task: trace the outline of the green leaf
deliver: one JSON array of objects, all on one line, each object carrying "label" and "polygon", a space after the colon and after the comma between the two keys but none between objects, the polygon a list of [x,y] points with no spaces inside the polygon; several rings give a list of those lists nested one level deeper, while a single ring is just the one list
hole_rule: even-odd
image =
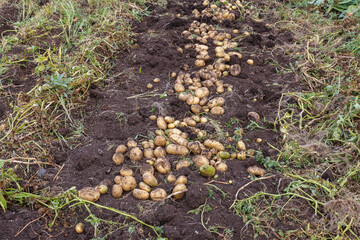
[{"label": "green leaf", "polygon": [[7,207],[7,202],[2,193],[2,190],[0,190],[0,204],[4,212],[6,211]]}]

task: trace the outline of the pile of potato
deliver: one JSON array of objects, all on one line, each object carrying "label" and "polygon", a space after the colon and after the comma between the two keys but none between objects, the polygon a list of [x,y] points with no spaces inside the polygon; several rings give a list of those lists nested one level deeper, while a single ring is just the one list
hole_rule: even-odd
[{"label": "pile of potato", "polygon": [[206,17],[212,17],[214,21],[215,20],[221,23],[225,20],[231,21],[235,20],[235,15],[234,10],[238,10],[238,7],[242,7],[242,3],[238,0],[234,3],[236,4],[228,3],[228,2],[224,0],[220,0],[221,3],[224,3],[220,6],[219,6],[215,4],[210,4],[210,0],[204,0],[202,4],[203,6],[207,6],[205,9],[200,12],[200,11],[196,9],[191,13],[193,14],[195,18]]}]

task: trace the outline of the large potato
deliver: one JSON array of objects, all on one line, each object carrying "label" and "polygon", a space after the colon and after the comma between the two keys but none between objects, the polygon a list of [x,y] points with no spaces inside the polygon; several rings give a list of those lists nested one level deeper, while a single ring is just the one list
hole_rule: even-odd
[{"label": "large potato", "polygon": [[196,155],[195,157],[194,155],[193,161],[196,166],[201,167],[203,165],[208,165],[209,163],[209,161],[206,156],[200,155]]},{"label": "large potato", "polygon": [[257,166],[252,166],[247,169],[248,173],[258,176],[263,176],[267,173],[266,170],[261,168]]},{"label": "large potato", "polygon": [[221,97],[217,97],[213,99],[212,99],[208,102],[208,106],[211,108],[219,106],[217,107],[219,107],[223,106],[225,103],[225,99]]},{"label": "large potato", "polygon": [[90,187],[86,187],[78,191],[78,197],[85,200],[93,202],[96,202],[100,197],[100,192],[94,188]]},{"label": "large potato", "polygon": [[[187,189],[185,184],[179,184],[175,186],[172,192],[172,193],[181,192],[181,193],[176,194],[174,195],[174,199],[180,199],[185,195],[185,190]],[[184,192],[182,192],[183,190]]]},{"label": "large potato", "polygon": [[121,153],[120,152],[116,152],[113,156],[112,158],[114,163],[116,164],[114,165],[119,165],[123,163],[125,158],[123,157],[125,156]]},{"label": "large potato", "polygon": [[179,184],[186,184],[187,182],[187,178],[186,177],[182,175],[183,176],[179,176],[176,180],[174,184],[175,186]]},{"label": "large potato", "polygon": [[237,148],[241,151],[246,151],[246,147],[245,143],[241,140],[237,142]]},{"label": "large potato", "polygon": [[158,182],[154,175],[148,172],[147,171],[144,175],[143,173],[143,181],[148,185],[151,187],[155,187],[158,186]]},{"label": "large potato", "polygon": [[142,166],[141,164],[140,170],[140,174],[143,175],[148,172],[148,173],[153,174],[154,174],[154,170],[153,166],[152,166],[149,164],[143,164]]},{"label": "large potato", "polygon": [[127,147],[130,148],[138,147],[137,146],[137,142],[133,140],[129,140],[127,143]]},{"label": "large potato", "polygon": [[127,167],[123,167],[120,171],[120,175],[124,177],[127,176],[133,176],[133,170]]},{"label": "large potato", "polygon": [[204,165],[200,167],[200,173],[201,175],[206,177],[210,177],[214,176],[215,172],[215,168],[211,165]]},{"label": "large potato", "polygon": [[158,128],[162,130],[166,130],[167,128],[167,124],[164,118],[165,117],[159,116],[157,119],[157,124]]},{"label": "large potato", "polygon": [[144,182],[140,182],[139,184],[139,188],[142,190],[147,191],[145,192],[150,192],[151,191],[151,187],[145,183]]},{"label": "large potato", "polygon": [[185,88],[183,84],[179,83],[175,83],[174,88],[175,92],[178,93],[185,92]]},{"label": "large potato", "polygon": [[193,104],[195,105],[191,105],[191,111],[195,114],[199,114],[205,111],[203,109],[199,104]]},{"label": "large potato", "polygon": [[221,107],[213,107],[210,112],[211,112],[212,115],[220,115],[224,114],[224,109]]},{"label": "large potato", "polygon": [[168,132],[168,136],[170,136],[174,134],[181,135],[182,133],[182,131],[176,128],[172,129],[171,128]]},{"label": "large potato", "polygon": [[189,150],[191,151],[195,154],[200,154],[202,150],[201,147],[200,143],[197,141],[193,141],[195,142],[189,142],[187,146],[188,146]]},{"label": "large potato", "polygon": [[134,197],[140,200],[145,200],[149,198],[149,193],[146,191],[139,189],[134,189],[133,192]]},{"label": "large potato", "polygon": [[150,193],[150,198],[155,201],[163,200],[167,195],[167,194],[165,190],[161,188],[158,188],[154,190]]},{"label": "large potato", "polygon": [[224,145],[219,142],[215,140],[206,139],[204,142],[204,144],[206,147],[218,149],[216,150],[220,151],[224,151],[225,149]]},{"label": "large potato", "polygon": [[165,157],[166,155],[166,150],[165,152],[164,148],[160,147],[157,147],[154,151],[154,156],[158,158],[159,157]]},{"label": "large potato", "polygon": [[195,127],[196,125],[196,121],[193,119],[189,117],[185,118],[183,120],[188,126]]},{"label": "large potato", "polygon": [[165,146],[166,144],[166,142],[167,140],[165,136],[159,135],[160,136],[156,136],[154,140],[154,144],[157,146]]},{"label": "large potato", "polygon": [[223,172],[227,171],[228,169],[228,167],[226,163],[222,162],[219,162],[215,164],[216,171],[217,170]]},{"label": "large potato", "polygon": [[115,152],[118,152],[123,154],[127,151],[127,147],[124,145],[122,144],[117,147]]},{"label": "large potato", "polygon": [[154,150],[150,148],[146,148],[145,150],[144,148],[144,157],[147,158],[153,158],[154,156]]},{"label": "large potato", "polygon": [[136,148],[132,148],[129,153],[129,156],[132,161],[138,161],[142,160],[143,156],[143,152],[142,151],[139,147],[134,147]]},{"label": "large potato", "polygon": [[241,71],[241,68],[239,64],[234,64],[236,65],[232,65],[230,68],[230,73],[232,76],[236,76],[240,75]]},{"label": "large potato", "polygon": [[164,157],[159,157],[161,158],[156,159],[155,163],[155,167],[160,173],[164,174],[168,173],[171,169],[171,167],[170,163],[168,159]]},{"label": "large potato", "polygon": [[136,180],[133,176],[125,176],[122,181],[121,187],[122,187],[124,191],[130,191],[136,188],[137,185]]},{"label": "large potato", "polygon": [[189,142],[185,139],[183,138],[179,135],[176,135],[174,134],[169,137],[172,142],[178,145],[187,146]]},{"label": "large potato", "polygon": [[115,198],[120,198],[122,196],[123,190],[122,186],[117,184],[114,184],[112,188],[112,196]]},{"label": "large potato", "polygon": [[176,165],[176,169],[177,171],[181,168],[185,167],[189,167],[190,165],[190,161],[186,160],[180,160]]},{"label": "large potato", "polygon": [[184,146],[173,144],[171,144],[166,147],[166,151],[168,154],[179,155],[186,156],[189,152],[188,148]]},{"label": "large potato", "polygon": [[201,99],[208,96],[209,95],[209,91],[208,88],[204,87],[203,87],[196,89],[195,94],[195,96],[199,98],[200,99]]}]

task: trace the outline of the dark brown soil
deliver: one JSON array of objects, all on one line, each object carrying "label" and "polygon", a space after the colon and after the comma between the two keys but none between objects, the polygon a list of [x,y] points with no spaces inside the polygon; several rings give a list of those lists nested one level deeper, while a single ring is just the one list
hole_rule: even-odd
[{"label": "dark brown soil", "polygon": [[[195,1],[181,1],[169,0],[165,9],[155,5],[149,5],[152,14],[139,24],[135,24],[133,29],[136,35],[136,45],[128,52],[121,52],[114,61],[116,64],[107,82],[102,85],[93,85],[89,91],[89,98],[86,105],[82,110],[85,114],[85,132],[76,148],[66,151],[61,148],[53,149],[54,163],[64,166],[56,181],[52,180],[59,169],[45,169],[40,179],[46,187],[66,190],[73,186],[79,189],[88,186],[95,186],[105,179],[112,179],[119,173],[120,167],[114,165],[111,159],[117,145],[124,143],[130,138],[136,138],[139,142],[156,129],[156,124],[148,119],[151,114],[169,115],[181,119],[190,115],[189,106],[178,100],[172,89],[173,83],[170,77],[171,72],[178,72],[184,64],[190,65],[190,72],[198,69],[193,65],[195,58],[192,52],[185,50],[183,54],[178,53],[176,47],[181,47],[190,42],[181,36],[181,32],[187,28],[194,19],[191,15]],[[224,115],[213,118],[220,122],[231,135],[236,126],[245,128],[244,138],[249,149],[259,150],[274,159],[278,153],[268,145],[279,146],[280,138],[264,120],[274,122],[281,93],[299,87],[300,83],[291,74],[279,75],[275,66],[268,63],[267,59],[274,59],[281,65],[287,65],[289,60],[284,54],[274,48],[293,42],[293,36],[288,32],[282,32],[266,27],[265,22],[244,21],[226,22],[218,25],[229,33],[234,27],[240,30],[250,26],[255,33],[241,42],[243,60],[236,60],[242,66],[242,73],[237,77],[225,77],[224,82],[233,85],[233,92],[225,94],[226,102]],[[242,218],[229,209],[239,188],[249,182],[247,168],[258,164],[253,156],[244,161],[235,160],[227,162],[230,170],[219,175],[218,182],[211,183],[226,193],[225,197],[212,186],[206,185],[210,180],[199,175],[194,167],[176,173],[188,177],[188,191],[183,199],[177,201],[169,200],[163,203],[136,200],[131,194],[125,193],[125,197],[116,200],[108,193],[100,198],[99,204],[116,208],[132,214],[149,224],[163,227],[163,236],[169,239],[223,239],[224,227],[232,231],[233,239],[254,239],[254,231],[243,223]],[[33,223],[20,233],[17,239],[43,239],[52,237],[56,239],[89,239],[94,237],[94,230],[90,223],[85,224],[85,233],[78,235],[73,229],[74,224],[84,220],[87,215],[84,209],[77,208],[61,216],[51,232],[46,227],[53,215],[48,214]],[[40,217],[43,213],[37,209],[12,206],[5,214],[0,214],[0,239],[14,239],[14,235],[29,222]],[[275,177],[259,182],[255,182],[243,190],[238,198],[260,191],[277,193],[281,176],[274,173]],[[137,230],[132,233],[126,228],[113,232],[108,239],[144,239],[156,236],[149,228],[135,225]],[[123,217],[114,213],[90,207],[96,216],[111,221],[130,222]],[[245,127],[251,123],[247,116],[248,112],[258,112],[263,120],[259,123],[269,128],[252,130]],[[204,226],[201,223],[201,215],[188,213],[206,202],[213,210],[204,213]],[[161,79],[161,83],[156,83],[153,96],[142,97],[137,95],[150,92],[145,85],[157,77]],[[172,186],[164,181],[164,177],[159,174],[160,186],[170,193]],[[219,227],[218,234],[207,231],[204,227],[215,226]],[[293,229],[299,226],[287,226],[277,222],[277,229]],[[138,168],[127,159],[125,164],[131,166],[138,174]],[[254,66],[250,66],[245,62],[249,57],[255,60]],[[208,125],[207,131],[216,135],[215,129]],[[0,108],[0,115],[6,112],[6,108]],[[259,137],[263,139],[261,144],[254,140]],[[269,238],[276,238],[269,229]],[[232,179],[233,184],[222,184]],[[170,158],[171,163],[175,162],[178,158]],[[181,18],[174,17],[178,13],[182,14]],[[201,19],[211,24],[212,20]],[[269,239],[261,235],[258,239]],[[71,134],[64,129],[63,134]],[[211,52],[211,57],[215,56],[215,52]],[[30,72],[25,72],[30,79]],[[240,121],[233,122],[234,117]]]}]

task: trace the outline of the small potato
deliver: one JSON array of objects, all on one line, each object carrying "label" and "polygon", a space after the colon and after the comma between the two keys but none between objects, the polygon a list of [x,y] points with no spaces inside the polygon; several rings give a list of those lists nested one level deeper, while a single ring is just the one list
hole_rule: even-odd
[{"label": "small potato", "polygon": [[176,128],[172,129],[171,128],[168,132],[168,136],[170,136],[174,134],[179,135],[183,134],[182,133],[182,131]]},{"label": "small potato", "polygon": [[150,120],[155,121],[157,118],[157,116],[153,115],[152,114],[149,118]]},{"label": "small potato", "polygon": [[237,142],[237,148],[241,151],[246,151],[246,147],[245,143],[241,140]]},{"label": "small potato", "polygon": [[201,155],[196,155],[196,157],[195,155],[193,159],[192,159],[194,163],[197,167],[201,167],[203,165],[208,165],[209,163],[209,161],[205,156]]},{"label": "small potato", "polygon": [[149,89],[152,89],[153,88],[153,84],[149,83],[148,83],[146,87]]},{"label": "small potato", "polygon": [[185,139],[183,138],[179,135],[174,134],[169,137],[172,142],[178,145],[185,146],[187,146],[189,142]]},{"label": "small potato", "polygon": [[222,159],[229,159],[230,157],[230,153],[225,151],[222,151],[218,153],[218,157],[220,157]]},{"label": "small potato", "polygon": [[240,151],[242,152],[237,153],[237,159],[241,160],[245,160],[246,158],[246,152],[244,151]]},{"label": "small potato", "polygon": [[195,66],[200,67],[204,67],[206,65],[205,61],[201,59],[197,59],[195,62]]},{"label": "small potato", "polygon": [[179,99],[180,100],[185,102],[186,100],[187,102],[188,97],[189,99],[190,94],[183,92],[181,93],[180,93],[178,97]]},{"label": "small potato", "polygon": [[154,190],[150,193],[150,198],[155,201],[159,201],[164,199],[167,195],[167,194],[165,190],[161,188],[158,188]]},{"label": "small potato", "polygon": [[248,65],[253,65],[254,63],[255,62],[251,59],[248,59],[247,62]]},{"label": "small potato", "polygon": [[118,152],[123,154],[127,151],[127,147],[124,145],[122,144],[117,147],[115,152],[118,153]]},{"label": "small potato", "polygon": [[189,152],[188,148],[184,146],[173,144],[171,144],[166,147],[166,151],[168,154],[179,155],[186,156]]},{"label": "small potato", "polygon": [[189,105],[198,104],[200,101],[201,100],[197,97],[190,95],[187,100],[186,103]]},{"label": "small potato", "polygon": [[175,175],[171,174],[168,175],[166,180],[170,183],[174,183],[176,180],[176,179]]},{"label": "small potato", "polygon": [[166,150],[165,152],[164,148],[160,147],[157,147],[154,151],[154,156],[157,158],[161,157],[165,157],[166,155]]},{"label": "small potato", "polygon": [[228,167],[226,163],[222,162],[219,162],[215,164],[216,171],[217,170],[223,172],[227,171],[228,169]]},{"label": "small potato", "polygon": [[165,136],[159,135],[160,136],[156,136],[154,140],[154,144],[157,146],[165,146],[167,140]]},{"label": "small potato", "polygon": [[[181,193],[176,194],[173,196],[175,200],[176,199],[180,199],[185,195],[185,190],[187,189],[185,184],[179,184],[175,186],[172,192],[172,193],[181,192]],[[182,192],[183,190],[184,192]]]},{"label": "small potato", "polygon": [[150,173],[152,176],[154,173],[154,169],[152,165],[148,164],[142,164],[140,168],[140,174],[143,175],[146,173]]},{"label": "small potato", "polygon": [[177,171],[181,168],[185,167],[189,167],[190,165],[190,161],[186,160],[180,160],[176,165],[176,169]]},{"label": "small potato", "polygon": [[199,142],[195,141],[196,142],[189,142],[187,146],[188,146],[189,150],[193,152],[193,153],[198,155],[199,154],[200,154],[202,150],[201,147],[201,146]]},{"label": "small potato", "polygon": [[170,163],[168,159],[164,157],[159,157],[161,158],[156,159],[155,163],[155,167],[157,170],[159,172],[163,174],[164,174],[168,173],[171,169],[171,167]]},{"label": "small potato", "polygon": [[125,156],[121,153],[120,152],[116,152],[113,156],[112,158],[114,163],[116,164],[114,165],[119,165],[123,163],[125,158],[123,157]]},{"label": "small potato", "polygon": [[196,122],[200,122],[200,117],[198,115],[194,115],[190,117]]},{"label": "small potato", "polygon": [[204,87],[203,87],[196,89],[195,94],[195,96],[201,99],[208,96],[209,95],[209,91],[208,88]]},{"label": "small potato", "polygon": [[114,182],[117,184],[120,184],[121,185],[123,178],[122,176],[117,176],[114,178]]},{"label": "small potato", "polygon": [[249,174],[252,174],[256,176],[261,176],[261,177],[265,175],[267,173],[266,170],[261,168],[257,166],[252,166],[247,169],[247,170]]},{"label": "small potato", "polygon": [[141,200],[145,200],[149,198],[149,192],[146,191],[141,189],[134,189],[133,192],[133,196],[137,199]]},{"label": "small potato", "polygon": [[130,151],[129,156],[132,161],[138,161],[142,160],[143,156],[143,153],[140,148],[136,147],[134,149],[133,147]]},{"label": "small potato", "polygon": [[154,156],[154,150],[150,148],[146,148],[145,150],[144,148],[144,157],[147,158],[153,158]]},{"label": "small potato", "polygon": [[127,167],[123,167],[120,171],[120,175],[124,177],[127,176],[133,176],[133,170]]},{"label": "small potato", "polygon": [[127,143],[127,147],[130,148],[138,147],[137,146],[137,142],[133,140],[129,140]]},{"label": "small potato", "polygon": [[225,149],[224,145],[219,142],[215,140],[206,139],[204,143],[205,146],[210,148],[214,148],[219,151],[224,151]]},{"label": "small potato", "polygon": [[93,202],[96,202],[100,197],[100,192],[94,188],[92,187],[86,187],[78,191],[78,197],[85,200]]},{"label": "small potato", "polygon": [[199,103],[200,106],[205,106],[208,102],[208,97],[205,97],[201,99]]},{"label": "small potato", "polygon": [[220,107],[224,105],[225,103],[225,99],[221,97],[217,97],[217,98],[212,99],[208,102],[208,106],[211,108],[218,107],[216,106]]},{"label": "small potato", "polygon": [[117,184],[114,184],[112,188],[112,196],[115,198],[120,198],[122,196],[123,190],[122,186]]},{"label": "small potato", "polygon": [[201,117],[200,119],[200,123],[207,123],[208,121],[209,120],[205,117]]},{"label": "small potato", "polygon": [[182,175],[183,176],[179,176],[176,180],[174,184],[175,186],[179,184],[186,184],[187,182],[187,178],[186,177]]},{"label": "small potato", "polygon": [[147,191],[145,192],[150,192],[151,191],[151,187],[145,183],[144,182],[140,182],[139,184],[139,188],[142,190]]},{"label": "small potato", "polygon": [[192,106],[191,104],[191,111],[196,114],[199,114],[203,112],[204,111],[202,107],[201,106],[197,104],[193,104]]},{"label": "small potato", "polygon": [[256,122],[260,121],[260,115],[258,113],[254,112],[250,112],[246,115],[249,117],[253,118]]},{"label": "small potato", "polygon": [[122,187],[124,191],[130,191],[136,188],[137,185],[136,180],[133,176],[127,176],[123,178],[121,186]]},{"label": "small potato", "polygon": [[215,170],[214,166],[210,165],[202,165],[200,168],[200,173],[201,175],[206,177],[210,177],[214,176],[215,172]]},{"label": "small potato", "polygon": [[151,187],[155,187],[158,186],[158,182],[154,175],[150,174],[152,173],[146,172],[147,173],[143,174],[143,181],[148,185]]},{"label": "small potato", "polygon": [[84,224],[82,223],[78,223],[77,225],[76,223],[75,230],[78,234],[79,234],[83,233],[84,229]]},{"label": "small potato", "polygon": [[152,81],[155,83],[159,83],[160,81],[160,79],[158,78],[156,78]]},{"label": "small potato", "polygon": [[211,112],[212,115],[220,115],[224,114],[224,109],[221,107],[213,107],[210,112]]},{"label": "small potato", "polygon": [[217,85],[216,92],[220,94],[224,92],[225,91],[223,85],[219,85],[218,87]]},{"label": "small potato", "polygon": [[168,116],[167,115],[164,119],[166,123],[171,123],[175,122],[175,119],[172,117]]},{"label": "small potato", "polygon": [[162,130],[166,130],[167,128],[167,124],[164,118],[165,117],[159,116],[157,119],[157,124],[158,128]]},{"label": "small potato", "polygon": [[236,65],[232,65],[230,68],[230,73],[232,76],[236,76],[240,75],[241,71],[241,68],[239,64],[234,64]]},{"label": "small potato", "polygon": [[213,86],[213,81],[209,80],[205,80],[202,84],[204,87],[209,88]]},{"label": "small potato", "polygon": [[195,127],[196,125],[196,121],[193,119],[189,117],[185,118],[183,120],[188,126]]}]

